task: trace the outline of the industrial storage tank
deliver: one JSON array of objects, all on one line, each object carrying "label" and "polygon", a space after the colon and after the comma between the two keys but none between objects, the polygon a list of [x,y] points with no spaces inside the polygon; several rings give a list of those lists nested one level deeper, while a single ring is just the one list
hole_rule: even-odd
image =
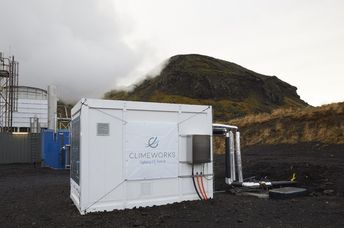
[{"label": "industrial storage tank", "polygon": [[[48,122],[48,96],[47,91],[43,89],[25,86],[16,86],[17,96],[17,101],[14,108],[13,117],[12,127],[13,127],[15,131],[21,131],[28,132],[32,126],[33,123],[38,124],[37,128],[47,128]],[[37,123],[33,122],[34,118],[39,122]]]},{"label": "industrial storage tank", "polygon": [[81,214],[92,212],[167,204],[189,200],[208,199],[213,197],[212,129],[212,106],[207,106],[138,102],[89,99],[82,99],[72,108],[71,151],[71,184],[70,197]]}]

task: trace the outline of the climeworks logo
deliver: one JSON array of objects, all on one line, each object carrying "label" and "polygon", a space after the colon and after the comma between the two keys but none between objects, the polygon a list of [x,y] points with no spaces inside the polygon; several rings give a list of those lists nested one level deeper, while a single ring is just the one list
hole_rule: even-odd
[{"label": "climeworks logo", "polygon": [[152,137],[148,139],[146,147],[148,147],[153,148],[153,149],[158,147],[159,146],[159,142],[158,137]]}]

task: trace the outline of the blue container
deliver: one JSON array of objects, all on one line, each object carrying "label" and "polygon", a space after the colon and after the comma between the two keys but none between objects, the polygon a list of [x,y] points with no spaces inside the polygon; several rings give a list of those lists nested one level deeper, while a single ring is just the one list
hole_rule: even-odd
[{"label": "blue container", "polygon": [[55,134],[53,130],[47,129],[42,132],[42,155],[43,161],[45,166],[56,169],[65,169],[66,159],[68,159],[66,152],[66,147],[70,142],[69,136],[70,132],[67,130],[59,130]]}]

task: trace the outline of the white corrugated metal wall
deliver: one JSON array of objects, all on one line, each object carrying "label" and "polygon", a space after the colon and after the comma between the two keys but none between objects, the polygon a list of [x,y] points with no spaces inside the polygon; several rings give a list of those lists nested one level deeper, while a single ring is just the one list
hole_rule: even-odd
[{"label": "white corrugated metal wall", "polygon": [[18,100],[16,110],[13,114],[13,122],[12,126],[15,128],[30,128],[30,118],[35,117],[39,118],[40,128],[48,128],[48,99],[47,92],[44,90],[28,87],[19,87],[18,92]]}]

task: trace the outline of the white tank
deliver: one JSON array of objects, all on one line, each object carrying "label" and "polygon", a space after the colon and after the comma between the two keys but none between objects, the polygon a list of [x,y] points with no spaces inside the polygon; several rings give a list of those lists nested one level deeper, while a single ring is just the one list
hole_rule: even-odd
[{"label": "white tank", "polygon": [[[22,128],[30,129],[31,125],[30,124],[30,118],[37,118],[39,121],[39,126],[42,128],[47,128],[48,124],[48,98],[47,91],[39,88],[30,87],[26,86],[18,86],[17,89],[18,93],[17,94],[18,100],[17,100],[13,114],[13,121],[12,126],[17,129]],[[38,130],[40,129],[35,129]]]}]

